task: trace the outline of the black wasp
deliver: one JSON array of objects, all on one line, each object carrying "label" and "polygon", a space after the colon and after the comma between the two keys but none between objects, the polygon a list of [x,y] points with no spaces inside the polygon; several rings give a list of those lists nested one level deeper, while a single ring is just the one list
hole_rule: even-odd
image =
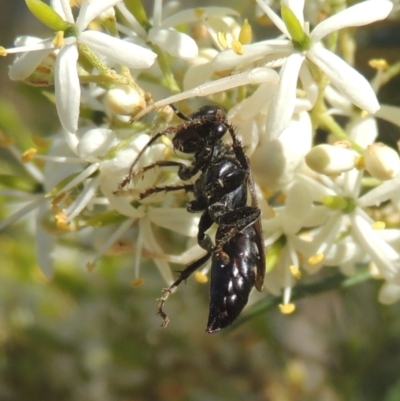
[{"label": "black wasp", "polygon": [[[202,212],[198,227],[198,243],[207,252],[204,256],[193,262],[180,273],[178,279],[166,290],[158,305],[158,313],[163,319],[163,326],[167,325],[168,319],[163,310],[166,299],[179,285],[212,257],[209,315],[206,332],[212,333],[228,326],[237,318],[247,303],[250,292],[254,285],[260,291],[262,290],[265,270],[265,256],[259,209],[248,159],[232,125],[227,122],[225,113],[220,107],[207,105],[187,117],[173,107],[177,115],[186,122],[177,126],[171,127],[155,135],[141,151],[131,166],[129,176],[121,183],[120,188],[126,186],[132,176],[142,174],[146,171],[156,167],[177,166],[180,180],[187,181],[199,174],[193,183],[175,186],[151,187],[139,195],[141,199],[158,192],[181,190],[193,193],[194,199],[188,204],[187,209],[190,213]],[[168,134],[174,134],[172,142],[175,149],[188,154],[194,154],[193,162],[189,166],[176,161],[158,161],[145,167],[134,174],[134,166],[147,148],[159,138]],[[206,232],[215,222],[218,226],[214,243]],[[233,143],[223,143],[222,138],[228,131]],[[247,205],[248,189],[251,196],[251,206]]]}]

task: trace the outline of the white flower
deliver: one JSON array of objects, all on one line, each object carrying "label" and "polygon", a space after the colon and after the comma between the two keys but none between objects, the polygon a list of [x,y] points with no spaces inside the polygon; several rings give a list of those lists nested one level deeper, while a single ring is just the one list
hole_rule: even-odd
[{"label": "white flower", "polygon": [[[281,83],[271,105],[270,110],[267,129],[272,132],[271,136],[277,136],[287,125],[295,107],[297,80],[301,67],[305,67],[304,61],[308,59],[320,68],[337,88],[357,106],[371,113],[375,113],[379,108],[379,104],[371,87],[364,77],[336,55],[323,47],[320,42],[324,37],[343,28],[347,27],[365,25],[386,18],[393,6],[392,2],[384,0],[380,1],[372,0],[360,3],[346,9],[324,20],[313,29],[309,36],[310,43],[301,50],[296,51],[294,40],[291,36],[290,27],[286,27],[284,21],[277,16],[270,7],[264,4],[261,0],[256,0],[259,5],[289,40],[281,44],[283,56],[288,44],[293,43],[286,60],[281,69]],[[307,35],[307,30],[302,13],[304,1],[294,0],[287,0],[287,6],[295,15],[298,21],[303,27],[304,34]]]},{"label": "white flower", "polygon": [[265,244],[267,246],[284,237],[283,241],[284,245],[280,253],[278,263],[271,272],[267,272],[265,283],[268,290],[275,294],[279,293],[281,288],[284,288],[283,303],[288,304],[290,299],[291,289],[294,284],[294,279],[290,269],[298,270],[300,266],[300,262],[298,258],[298,254],[306,254],[308,250],[306,242],[299,240],[298,234],[302,227],[314,227],[323,224],[328,219],[328,214],[327,210],[320,206],[313,206],[312,194],[302,182],[296,182],[288,189],[285,206],[276,209],[276,216],[268,220],[263,220],[263,231],[266,239]]},{"label": "white flower", "polygon": [[137,45],[112,37],[101,32],[86,30],[90,22],[103,12],[122,0],[110,0],[94,1],[89,4],[88,0],[83,0],[78,18],[75,23],[69,2],[65,0],[53,0],[53,6],[64,20],[76,28],[73,36],[66,37],[62,40],[47,39],[33,45],[7,50],[8,53],[24,52],[11,67],[9,73],[10,78],[14,80],[25,80],[49,54],[61,46],[56,55],[54,78],[57,111],[62,125],[68,132],[76,132],[78,128],[80,97],[81,91],[77,68],[78,53],[77,44],[86,45],[95,52],[115,62],[130,68],[148,68],[155,62],[156,54],[149,50]]}]

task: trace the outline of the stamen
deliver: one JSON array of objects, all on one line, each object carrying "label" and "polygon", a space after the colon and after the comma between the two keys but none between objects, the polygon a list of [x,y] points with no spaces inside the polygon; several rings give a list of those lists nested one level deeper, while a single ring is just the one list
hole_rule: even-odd
[{"label": "stamen", "polygon": [[282,314],[290,314],[294,312],[296,308],[295,304],[291,303],[286,303],[288,304],[279,304],[279,308]]},{"label": "stamen", "polygon": [[386,225],[386,223],[382,221],[378,221],[374,222],[371,226],[374,230],[380,230],[385,229]]},{"label": "stamen", "polygon": [[23,163],[27,163],[31,162],[34,158],[37,152],[37,149],[33,148],[31,148],[24,152],[21,158],[21,160]]},{"label": "stamen", "polygon": [[324,254],[322,253],[317,253],[309,258],[308,261],[311,265],[315,265],[321,262],[324,258]]}]

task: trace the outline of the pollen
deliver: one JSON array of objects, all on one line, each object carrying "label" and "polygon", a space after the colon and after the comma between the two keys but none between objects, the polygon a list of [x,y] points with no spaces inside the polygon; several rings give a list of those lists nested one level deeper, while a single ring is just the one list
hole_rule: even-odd
[{"label": "pollen", "polygon": [[291,265],[290,267],[290,271],[293,276],[297,279],[300,279],[301,277],[301,272],[298,267],[299,266]]},{"label": "pollen", "polygon": [[208,276],[201,272],[196,272],[195,275],[195,280],[200,283],[203,284],[207,283],[208,281]]},{"label": "pollen", "polygon": [[33,148],[31,148],[24,152],[21,158],[21,160],[23,163],[27,163],[32,161],[37,153],[37,149]]},{"label": "pollen", "polygon": [[62,31],[58,31],[55,36],[52,43],[56,48],[60,48],[64,46],[64,32]]},{"label": "pollen", "polygon": [[385,229],[386,225],[385,222],[381,221],[377,221],[375,222],[370,226],[375,230],[380,230]]},{"label": "pollen", "polygon": [[4,56],[3,57],[7,56],[7,50],[2,46],[0,46],[0,56]]},{"label": "pollen", "polygon": [[131,285],[133,288],[137,288],[143,285],[145,281],[145,279],[141,277],[140,277],[138,278],[137,278],[133,280],[132,279]]},{"label": "pollen", "polygon": [[322,253],[317,253],[309,258],[308,261],[311,265],[315,265],[321,262],[324,258],[324,254]]},{"label": "pollen", "polygon": [[288,303],[286,304],[279,304],[279,308],[282,314],[290,314],[294,312],[296,308],[295,304],[293,303]]},{"label": "pollen", "polygon": [[239,55],[243,55],[244,54],[244,50],[242,44],[237,40],[233,40],[232,43],[232,49],[235,53]]}]

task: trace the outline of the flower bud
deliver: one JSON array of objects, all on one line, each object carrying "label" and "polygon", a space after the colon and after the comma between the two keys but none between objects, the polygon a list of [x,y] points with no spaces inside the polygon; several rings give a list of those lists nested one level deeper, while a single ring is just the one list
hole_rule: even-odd
[{"label": "flower bud", "polygon": [[393,179],[399,173],[400,169],[400,161],[399,154],[393,149],[389,147],[382,143],[375,143],[368,146],[364,153],[365,164],[365,168],[373,177],[383,181]]},{"label": "flower bud", "polygon": [[108,91],[106,98],[107,104],[112,111],[117,114],[122,115],[134,115],[146,107],[146,103],[142,94],[140,94],[133,88],[127,85],[118,85]]},{"label": "flower bud", "polygon": [[305,158],[306,163],[309,168],[318,173],[326,175],[333,175],[348,171],[354,168],[357,160],[357,154],[351,149],[339,146],[334,146],[326,144],[322,144],[316,146],[309,151]]}]

